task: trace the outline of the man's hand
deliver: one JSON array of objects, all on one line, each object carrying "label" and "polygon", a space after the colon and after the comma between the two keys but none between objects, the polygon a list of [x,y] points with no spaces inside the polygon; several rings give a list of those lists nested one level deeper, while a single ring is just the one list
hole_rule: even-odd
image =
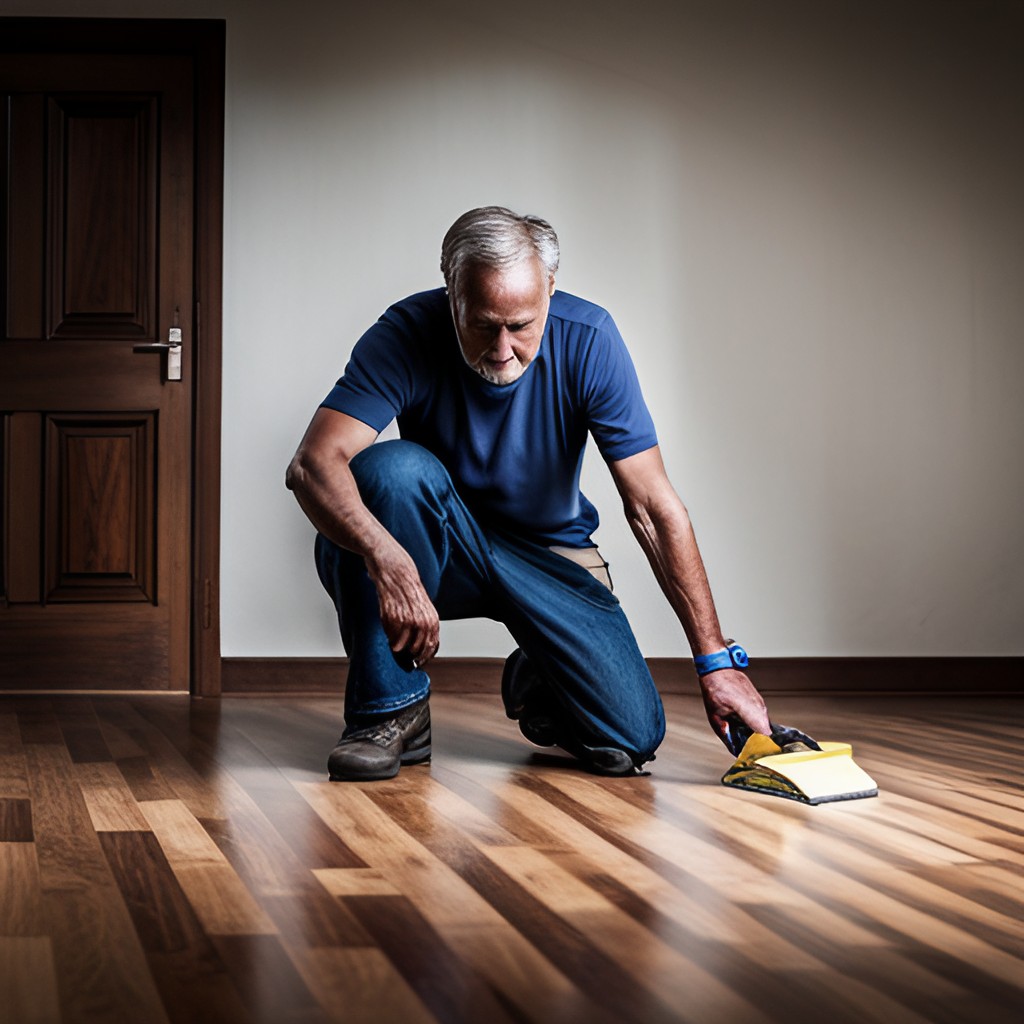
[{"label": "man's hand", "polygon": [[712,728],[726,746],[734,754],[739,753],[730,748],[728,720],[730,716],[738,717],[754,732],[770,735],[772,730],[765,702],[745,673],[735,669],[722,669],[708,673],[700,679],[701,691],[708,720]]},{"label": "man's hand", "polygon": [[316,413],[288,470],[286,483],[317,530],[334,543],[362,557],[378,594],[382,624],[390,645],[399,660],[423,665],[435,655],[439,642],[439,617],[423,586],[415,562],[364,506],[349,466],[350,461],[374,441],[378,431],[351,416],[321,407]]},{"label": "man's hand", "polygon": [[422,666],[436,654],[439,644],[439,616],[423,586],[413,559],[396,543],[392,543],[386,550],[366,559],[367,570],[378,592],[381,621],[392,650],[398,655],[403,654],[418,666]]}]

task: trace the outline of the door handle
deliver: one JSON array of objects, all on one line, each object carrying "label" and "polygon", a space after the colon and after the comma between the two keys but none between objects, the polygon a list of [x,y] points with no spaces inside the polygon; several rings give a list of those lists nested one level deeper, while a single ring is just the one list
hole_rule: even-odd
[{"label": "door handle", "polygon": [[167,352],[167,381],[182,381],[182,329],[178,327],[170,327],[168,335],[168,341],[135,345],[132,349],[136,352]]}]

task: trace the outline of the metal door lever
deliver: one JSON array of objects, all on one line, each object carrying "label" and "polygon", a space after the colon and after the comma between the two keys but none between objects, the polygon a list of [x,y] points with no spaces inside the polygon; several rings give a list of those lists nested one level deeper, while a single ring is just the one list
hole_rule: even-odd
[{"label": "metal door lever", "polygon": [[167,371],[166,380],[171,381],[182,381],[182,331],[180,327],[170,327],[168,337],[168,342],[164,343],[159,342],[135,345],[133,349],[136,352],[167,352]]}]

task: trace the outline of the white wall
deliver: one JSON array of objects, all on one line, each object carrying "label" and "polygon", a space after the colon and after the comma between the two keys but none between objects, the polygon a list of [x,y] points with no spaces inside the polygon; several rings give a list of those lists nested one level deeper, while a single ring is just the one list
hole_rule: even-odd
[{"label": "white wall", "polygon": [[[4,14],[207,16],[228,19],[224,364],[223,653],[230,656],[339,654],[332,609],[316,580],[310,557],[312,532],[282,485],[283,469],[317,403],[341,371],[352,343],[391,299],[440,282],[436,256],[444,229],[464,209],[495,201],[550,218],[564,243],[560,285],[610,307],[635,355],[672,477],[693,515],[725,627],[759,655],[1024,654],[1024,217],[1024,34],[1019,5],[990,3],[639,0],[522,0],[511,6],[468,0],[389,0],[379,3],[132,0],[84,3],[0,0]],[[603,512],[599,542],[647,655],[683,654],[682,636],[627,530],[602,464],[589,461],[584,486]],[[470,621],[445,626],[442,655],[505,654],[511,645],[501,626]]]}]

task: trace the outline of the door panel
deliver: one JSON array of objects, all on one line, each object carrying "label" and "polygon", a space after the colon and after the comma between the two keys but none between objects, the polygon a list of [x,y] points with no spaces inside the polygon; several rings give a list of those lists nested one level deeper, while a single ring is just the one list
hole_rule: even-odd
[{"label": "door panel", "polygon": [[[2,500],[3,598],[0,604],[0,685],[8,688],[187,689],[189,674],[193,226],[192,67],[190,59],[168,56],[14,55],[1,59],[0,84],[8,130],[5,215],[6,281],[0,343],[0,418],[3,422]],[[165,354],[140,347],[166,341],[172,325],[183,330],[182,381],[167,380]]]},{"label": "door panel", "polygon": [[146,601],[152,603],[157,596],[153,587],[156,554],[154,545],[152,503],[155,492],[155,421],[152,413],[118,417],[47,416],[46,421],[46,504],[48,519],[45,552],[46,601]]},{"label": "door panel", "polygon": [[48,167],[51,213],[49,336],[74,338],[153,337],[157,262],[155,257],[157,186],[155,142],[159,123],[155,96],[83,99],[67,96],[49,98],[47,120],[49,128]]}]

